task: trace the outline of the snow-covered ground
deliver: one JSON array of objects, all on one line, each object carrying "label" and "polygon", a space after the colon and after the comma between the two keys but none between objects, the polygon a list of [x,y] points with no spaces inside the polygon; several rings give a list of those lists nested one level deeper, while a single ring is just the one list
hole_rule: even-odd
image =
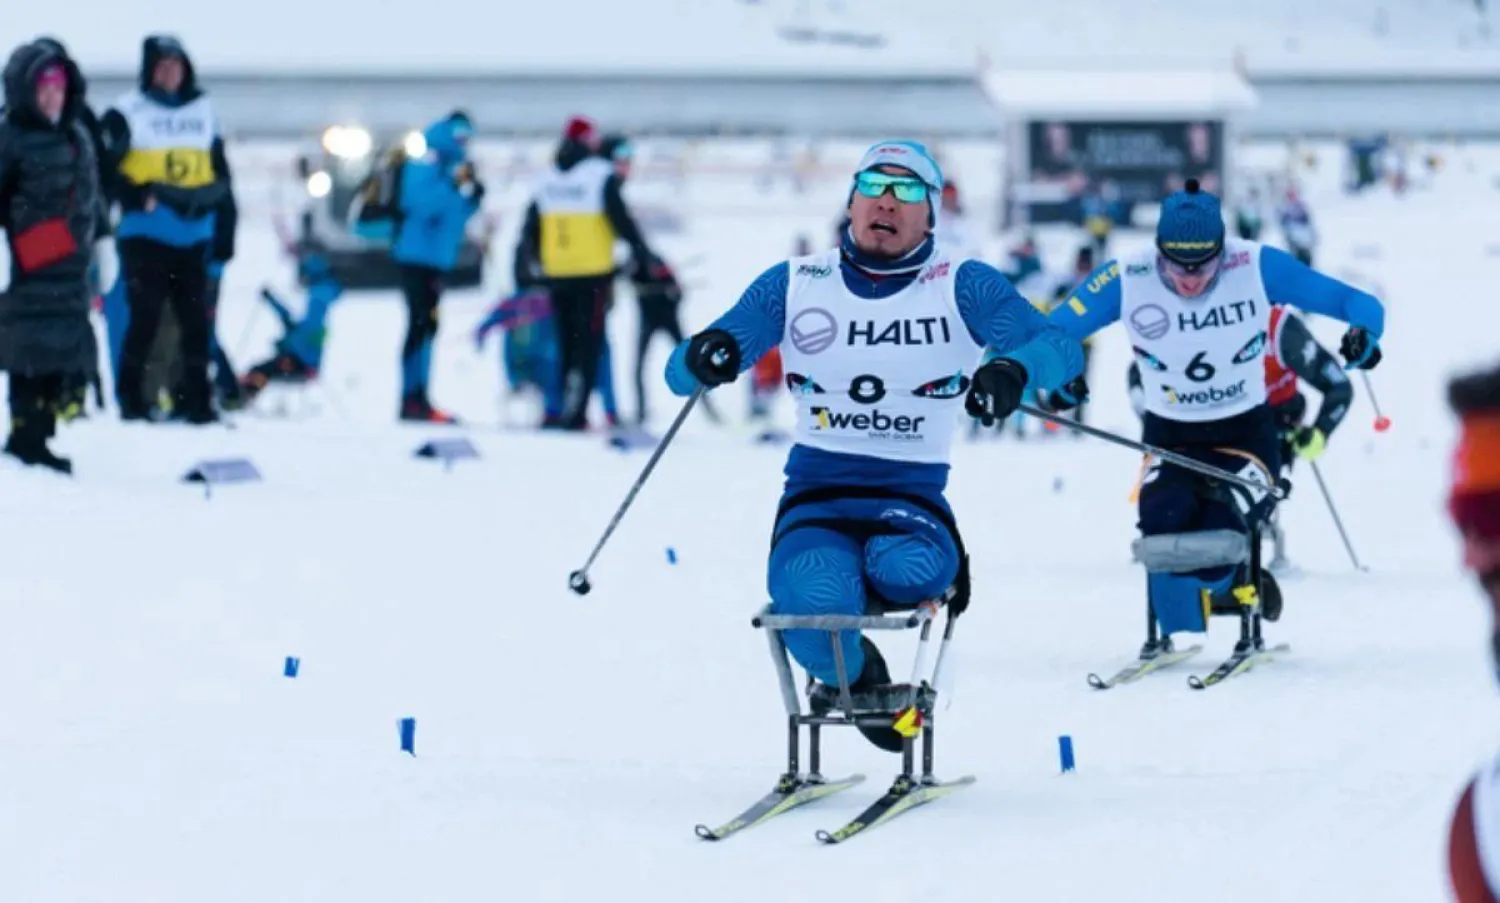
[{"label": "snow-covered ground", "polygon": [[[122,426],[105,414],[64,430],[56,446],[78,462],[74,481],[0,466],[0,900],[23,902],[757,900],[1442,901],[1445,817],[1460,785],[1500,739],[1483,608],[1461,570],[1441,506],[1453,428],[1441,398],[1447,375],[1496,356],[1494,152],[1458,151],[1429,191],[1344,200],[1327,163],[1308,179],[1329,268],[1381,285],[1390,307],[1386,362],[1373,376],[1394,429],[1377,436],[1364,392],[1322,464],[1368,574],[1353,572],[1313,482],[1301,479],[1285,517],[1298,574],[1284,580],[1288,612],[1269,635],[1294,647],[1286,658],[1200,695],[1183,683],[1232,645],[1232,630],[1216,625],[1200,664],[1101,694],[1083,676],[1125,661],[1140,644],[1143,579],[1129,559],[1135,457],[1094,441],[979,442],[957,448],[951,495],[975,561],[976,599],[956,638],[956,695],[940,717],[939,772],[978,775],[977,785],[832,850],[811,837],[848,819],[893,775],[896,762],[851,734],[827,737],[826,772],[869,774],[868,784],[715,846],[695,839],[692,825],[723,820],[771,786],[785,755],[780,702],[763,640],[747,621],[763,601],[765,549],[784,453],[693,419],[593,569],[594,593],[579,599],[564,588],[643,462],[592,437],[543,436],[499,428],[496,349],[476,354],[468,333],[504,283],[510,230],[501,233],[492,286],[445,300],[433,397],[465,417],[483,459],[444,471],[410,453],[439,430],[393,425],[402,310],[394,293],[354,294],[334,310],[324,381],[296,420],[243,415],[234,429]],[[727,177],[639,191],[669,198],[688,217],[686,233],[660,241],[691,286],[687,326],[702,327],[804,230],[821,241],[845,189],[830,179],[800,197]],[[224,290],[220,334],[242,368],[267,352],[275,332],[255,293],[261,282],[290,285],[270,224],[270,187],[247,181],[245,229]],[[1125,342],[1114,332],[1101,338],[1095,365],[1095,422],[1128,433],[1134,425],[1124,393]],[[249,456],[266,480],[204,496],[177,480],[197,459]],[[396,721],[417,718],[416,758],[398,751]],[[1073,736],[1079,770],[1058,775],[1058,735]],[[634,326],[627,295],[611,327],[622,350]],[[913,642],[904,636],[885,645],[900,671]],[[286,655],[302,658],[297,680],[281,676]],[[671,409],[658,389],[658,428]],[[722,391],[734,411],[743,386]]]}]

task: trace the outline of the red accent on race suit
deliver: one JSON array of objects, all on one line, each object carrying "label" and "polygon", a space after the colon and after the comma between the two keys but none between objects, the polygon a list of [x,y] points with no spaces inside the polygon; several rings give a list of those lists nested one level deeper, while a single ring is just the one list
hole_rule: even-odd
[{"label": "red accent on race suit", "polygon": [[1269,329],[1269,340],[1265,358],[1266,383],[1268,394],[1268,403],[1273,407],[1288,403],[1297,393],[1297,374],[1283,363],[1280,357],[1279,339],[1280,327],[1285,308],[1278,305],[1272,307]]},{"label": "red accent on race suit", "polygon": [[773,347],[761,357],[752,368],[752,385],[757,393],[768,394],[778,390],[783,377],[783,369],[782,360],[779,348]]}]

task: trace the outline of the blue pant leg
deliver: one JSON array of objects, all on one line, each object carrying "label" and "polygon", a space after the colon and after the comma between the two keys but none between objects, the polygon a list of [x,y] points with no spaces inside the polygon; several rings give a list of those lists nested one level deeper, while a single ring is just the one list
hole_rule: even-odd
[{"label": "blue pant leg", "polygon": [[537,323],[535,336],[536,348],[536,367],[537,377],[543,393],[545,417],[560,418],[563,410],[563,387],[560,372],[560,351],[555,318],[549,318]]},{"label": "blue pant leg", "polygon": [[[1175,534],[1199,529],[1201,499],[1198,490],[1199,478],[1194,474],[1168,463],[1148,474],[1138,501],[1139,527],[1143,536]],[[1201,593],[1204,584],[1197,575],[1148,572],[1148,594],[1163,635],[1179,632],[1204,632],[1207,628]]]},{"label": "blue pant leg", "polygon": [[121,276],[104,295],[102,301],[102,312],[106,325],[106,336],[109,347],[111,372],[116,386],[119,382],[119,368],[125,336],[128,329],[130,311],[126,296],[126,280]]},{"label": "blue pant leg", "polygon": [[[810,527],[789,531],[771,551],[768,569],[768,586],[774,613],[789,615],[863,615],[866,601],[862,570],[862,549],[857,541],[829,529]],[[817,681],[836,685],[838,680],[830,633],[816,630],[789,630],[782,635],[791,657]],[[864,666],[864,655],[857,630],[841,634],[842,649],[849,679],[855,682]]]},{"label": "blue pant leg", "polygon": [[938,597],[954,583],[959,569],[959,554],[956,543],[949,529],[926,511],[908,503],[882,503],[878,519],[882,526],[901,531],[893,534],[878,535],[867,541],[864,550],[864,571],[876,592],[893,603],[911,605]]},{"label": "blue pant leg", "polygon": [[612,355],[609,341],[606,336],[601,343],[600,359],[596,376],[596,388],[599,392],[603,408],[607,416],[611,418],[618,418],[618,413],[612,365]]}]

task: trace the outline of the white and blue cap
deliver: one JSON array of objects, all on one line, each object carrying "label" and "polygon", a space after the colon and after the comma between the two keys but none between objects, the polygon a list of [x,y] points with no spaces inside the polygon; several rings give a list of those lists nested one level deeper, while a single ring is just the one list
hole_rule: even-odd
[{"label": "white and blue cap", "polygon": [[[902,139],[893,139],[879,142],[871,146],[862,157],[856,170],[856,174],[885,166],[903,167],[929,186],[930,193],[928,201],[930,212],[929,223],[934,226],[939,205],[933,198],[941,193],[945,180],[940,167],[927,147],[919,142]],[[854,189],[851,182],[850,200],[852,200]]]}]

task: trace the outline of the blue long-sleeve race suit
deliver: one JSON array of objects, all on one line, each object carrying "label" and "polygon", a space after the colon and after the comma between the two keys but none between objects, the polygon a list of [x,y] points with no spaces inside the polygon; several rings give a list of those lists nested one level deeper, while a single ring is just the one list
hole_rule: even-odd
[{"label": "blue long-sleeve race suit", "polygon": [[[1384,330],[1384,308],[1378,299],[1352,286],[1305,266],[1280,249],[1262,246],[1259,257],[1260,274],[1268,296],[1273,303],[1293,306],[1367,329],[1378,340]],[[1081,340],[1118,321],[1121,315],[1121,280],[1107,277],[1112,268],[1118,272],[1119,262],[1111,260],[1098,267],[1084,279],[1070,297],[1078,303],[1062,303],[1049,316],[1050,321],[1073,338]]]},{"label": "blue long-sleeve race suit", "polygon": [[[768,587],[775,611],[791,614],[862,614],[871,602],[908,605],[936,597],[954,583],[960,568],[959,542],[944,494],[949,464],[903,461],[833,452],[795,443],[785,464],[786,487],[768,567]],[[1027,302],[1001,274],[982,262],[965,260],[956,270],[954,290],[958,313],[974,341],[1025,366],[1031,385],[1052,390],[1082,371],[1082,349]],[[741,373],[784,339],[791,266],[783,262],[766,270],[745,290],[736,305],[709,326],[732,335],[739,348]],[[857,299],[889,298],[912,284],[934,253],[931,241],[896,262],[872,259],[859,251],[845,231],[838,274],[844,288]],[[815,679],[831,684],[837,677],[827,634],[792,630],[785,635],[789,651]],[[880,681],[885,666],[881,661],[864,672],[868,657],[879,657],[872,644],[850,633],[841,641],[850,680]],[[698,383],[686,366],[687,342],[675,349],[666,368],[667,385],[680,397],[694,392]]]},{"label": "blue long-sleeve race suit", "polygon": [[[1219,421],[1179,424],[1148,414],[1146,441],[1167,446],[1218,468],[1237,470],[1243,462],[1240,453],[1248,453],[1267,465],[1268,476],[1277,473],[1280,443],[1269,407],[1262,406]],[[1273,304],[1291,305],[1363,328],[1377,340],[1384,334],[1385,312],[1380,300],[1354,287],[1309,268],[1280,249],[1259,247],[1259,275],[1267,297]],[[1228,501],[1204,501],[1195,476],[1175,467],[1165,467],[1143,486],[1139,499],[1139,528],[1146,537],[1212,530],[1244,531],[1243,519]],[[1164,634],[1206,630],[1202,592],[1207,589],[1211,597],[1227,592],[1238,577],[1230,567],[1207,567],[1185,573],[1151,570],[1148,563],[1148,586],[1152,608]],[[1105,262],[1078,285],[1067,301],[1053,310],[1048,319],[1070,336],[1081,340],[1121,319],[1123,300],[1118,260]]]}]

